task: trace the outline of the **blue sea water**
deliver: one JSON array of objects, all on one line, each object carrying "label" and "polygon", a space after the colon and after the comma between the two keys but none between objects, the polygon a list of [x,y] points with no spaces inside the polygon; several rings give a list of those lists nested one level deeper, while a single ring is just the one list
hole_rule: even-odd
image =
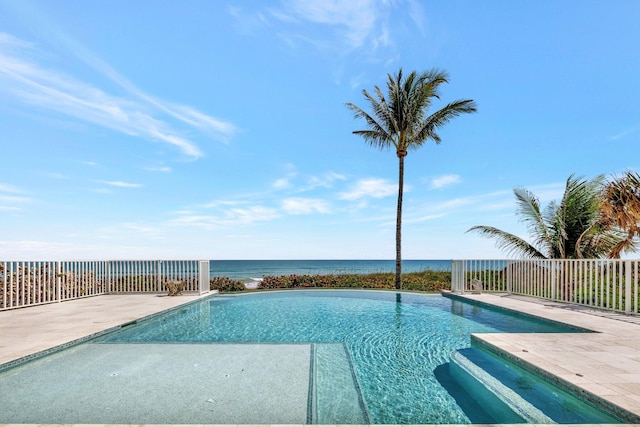
[{"label": "blue sea water", "polygon": [[[265,276],[297,275],[332,274],[365,274],[395,271],[395,260],[210,260],[210,271],[211,277],[227,277],[240,280],[245,279],[259,279]],[[418,272],[427,270],[438,271],[451,271],[451,260],[402,260],[402,267],[403,273]]]}]

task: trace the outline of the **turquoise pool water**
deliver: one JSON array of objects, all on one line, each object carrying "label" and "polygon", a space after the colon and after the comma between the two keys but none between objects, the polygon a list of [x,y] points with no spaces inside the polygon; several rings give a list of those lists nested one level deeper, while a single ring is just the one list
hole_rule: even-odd
[{"label": "turquoise pool water", "polygon": [[[446,424],[531,422],[514,411],[473,396],[486,394],[474,379],[466,379],[459,366],[450,366],[452,352],[470,348],[471,332],[521,332],[550,333],[577,332],[570,327],[493,310],[434,295],[372,291],[334,291],[314,290],[216,296],[123,328],[59,355],[36,361],[34,368],[24,367],[0,375],[0,395],[12,394],[12,403],[0,402],[0,422],[151,423],[163,422],[188,423]],[[72,417],[63,411],[52,421],[36,417],[7,416],[20,410],[21,399],[47,399],[52,393],[63,408],[72,397],[97,406],[96,399],[111,402]],[[566,394],[559,395],[552,386],[546,397],[565,408],[548,415],[556,423],[608,423],[620,421]],[[69,383],[92,382],[100,389],[93,398],[94,387],[88,386],[68,397]],[[47,383],[33,391],[23,384],[38,381],[39,376],[49,376]],[[123,380],[123,387],[148,390],[128,396],[115,382]],[[80,374],[68,366],[80,366],[89,372]],[[224,402],[230,394],[237,394],[235,402]],[[114,399],[123,401],[123,409],[115,408]],[[526,374],[515,372],[515,382]],[[140,409],[150,400],[155,402],[148,408]],[[236,416],[230,412],[245,405]],[[527,385],[535,381],[527,376]],[[171,413],[171,405],[180,408]]]}]

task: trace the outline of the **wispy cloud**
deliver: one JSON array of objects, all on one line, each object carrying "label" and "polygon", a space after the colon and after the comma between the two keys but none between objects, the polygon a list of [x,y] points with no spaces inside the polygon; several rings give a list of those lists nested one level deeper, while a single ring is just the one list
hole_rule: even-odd
[{"label": "wispy cloud", "polygon": [[275,219],[280,216],[275,209],[257,205],[246,208],[234,208],[226,210],[222,215],[207,215],[192,213],[186,213],[178,216],[169,222],[170,225],[179,226],[191,226],[212,229],[242,225],[249,225],[258,222],[263,222]]},{"label": "wispy cloud", "polygon": [[[373,51],[394,45],[391,23],[393,23],[392,13],[406,11],[414,25],[421,29],[425,21],[423,8],[414,0],[387,1],[371,0],[351,0],[347,1],[337,0],[310,1],[304,0],[282,0],[278,6],[270,7],[254,13],[246,12],[236,7],[229,9],[230,15],[234,17],[241,32],[248,33],[258,28],[268,28],[289,46],[310,45],[319,50],[334,52],[346,55],[357,49]],[[320,31],[310,31],[310,27]],[[404,4],[408,2],[408,9]],[[401,20],[406,21],[404,15]]]},{"label": "wispy cloud", "polygon": [[157,166],[155,167],[145,167],[144,169],[151,172],[157,172],[168,173],[172,171],[172,168],[168,166]]},{"label": "wispy cloud", "polygon": [[289,187],[290,184],[289,179],[290,178],[280,178],[275,181],[274,182],[272,186],[275,189],[283,189]]},{"label": "wispy cloud", "polygon": [[632,127],[634,128],[627,129],[623,131],[609,137],[608,139],[611,141],[615,141],[623,139],[633,134],[637,133],[640,129],[639,127]]},{"label": "wispy cloud", "polygon": [[354,48],[362,46],[368,38],[370,38],[374,30],[378,15],[378,8],[381,3],[373,0],[352,0],[348,1],[334,0],[326,0],[319,2],[311,2],[303,0],[288,0],[283,3],[284,10],[277,14],[272,11],[273,16],[279,19],[292,21],[297,20],[319,24],[328,25],[334,28],[339,35],[346,41],[348,45]]},{"label": "wispy cloud", "polygon": [[358,181],[351,190],[339,194],[339,198],[345,200],[356,200],[368,197],[377,198],[382,198],[396,194],[398,187],[396,184],[391,184],[387,179],[373,178],[368,179],[363,179]]},{"label": "wispy cloud", "polygon": [[329,204],[326,200],[306,198],[289,198],[282,201],[282,209],[287,213],[295,215],[317,213],[326,214],[331,212]]},{"label": "wispy cloud", "polygon": [[430,185],[430,189],[439,189],[449,185],[456,184],[462,182],[462,178],[456,174],[448,174],[432,179]]},{"label": "wispy cloud", "polygon": [[22,210],[23,209],[19,206],[25,203],[31,202],[31,198],[23,196],[24,192],[20,189],[14,186],[2,183],[0,183],[0,211],[10,212]]},{"label": "wispy cloud", "polygon": [[346,180],[346,176],[332,171],[330,171],[316,175],[307,175],[299,174],[291,164],[288,169],[292,170],[285,176],[274,181],[272,188],[276,190],[288,189],[291,192],[306,192],[314,190],[318,188],[332,188],[336,182],[342,181]]},{"label": "wispy cloud", "polygon": [[335,182],[347,180],[345,175],[330,171],[326,173],[319,175],[312,176],[308,177],[307,182],[309,188],[312,189],[320,187],[325,188],[331,188]]},{"label": "wispy cloud", "polygon": [[201,206],[201,207],[211,209],[221,208],[222,207],[237,206],[250,204],[249,202],[238,200],[215,200]]},{"label": "wispy cloud", "polygon": [[69,51],[95,71],[108,78],[125,90],[126,97],[110,94],[100,88],[76,78],[63,71],[47,68],[33,60],[47,56],[37,46],[4,33],[0,33],[0,91],[20,102],[42,110],[51,111],[86,122],[96,124],[125,134],[163,142],[174,146],[190,157],[198,158],[204,154],[195,143],[183,135],[184,131],[175,129],[173,124],[166,120],[167,116],[182,124],[196,129],[223,142],[227,142],[236,130],[234,125],[202,113],[191,107],[162,101],[143,92],[101,60],[67,37],[58,35]]},{"label": "wispy cloud", "polygon": [[23,193],[23,191],[11,185],[0,183],[0,192],[11,193]]},{"label": "wispy cloud", "polygon": [[122,181],[99,181],[107,185],[124,188],[139,188],[143,186],[141,184],[124,182]]},{"label": "wispy cloud", "polygon": [[406,224],[416,223],[420,223],[444,217],[446,215],[443,213],[439,213],[437,214],[425,215],[416,217],[412,217],[404,219],[403,222]]}]

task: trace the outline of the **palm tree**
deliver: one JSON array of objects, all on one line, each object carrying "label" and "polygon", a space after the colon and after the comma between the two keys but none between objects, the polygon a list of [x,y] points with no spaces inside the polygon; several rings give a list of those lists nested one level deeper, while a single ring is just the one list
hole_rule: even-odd
[{"label": "palm tree", "polygon": [[364,118],[369,129],[356,131],[352,133],[362,136],[369,145],[382,149],[394,148],[399,162],[396,232],[396,265],[395,284],[397,289],[402,289],[401,270],[401,240],[402,206],[404,179],[404,160],[409,150],[420,148],[431,138],[437,145],[442,141],[436,131],[453,118],[463,113],[471,113],[476,111],[475,103],[471,100],[460,100],[452,102],[431,114],[427,114],[434,98],[439,99],[438,89],[441,84],[448,83],[448,76],[445,71],[434,69],[418,74],[415,70],[404,78],[401,68],[395,76],[388,75],[387,88],[388,94],[386,99],[381,89],[376,85],[374,96],[364,89],[362,93],[369,102],[372,110],[372,115],[351,103],[345,104],[353,111],[356,119]]},{"label": "palm tree", "polygon": [[541,210],[538,198],[531,192],[523,188],[514,189],[518,208],[516,213],[521,217],[521,221],[525,223],[534,241],[530,243],[515,235],[491,226],[474,226],[468,230],[496,240],[497,246],[512,255],[533,258],[565,259],[570,258],[601,258],[609,255],[610,251],[625,238],[619,231],[607,226],[601,213],[601,193],[604,177],[599,176],[590,181],[572,176],[567,179],[564,193],[559,205],[553,201],[543,210]]},{"label": "palm tree", "polygon": [[627,171],[622,177],[616,178],[605,184],[602,194],[602,211],[606,223],[612,227],[617,227],[621,230],[626,233],[625,239],[618,243],[611,251],[609,255],[612,258],[619,258],[622,251],[627,250],[634,249],[634,238],[640,235],[640,175]]}]

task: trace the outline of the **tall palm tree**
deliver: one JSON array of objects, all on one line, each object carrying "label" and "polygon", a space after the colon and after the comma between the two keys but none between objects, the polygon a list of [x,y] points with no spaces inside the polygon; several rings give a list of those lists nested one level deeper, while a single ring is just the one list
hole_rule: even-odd
[{"label": "tall palm tree", "polygon": [[601,258],[607,256],[613,248],[623,240],[625,236],[605,224],[601,212],[601,193],[604,177],[599,176],[590,181],[572,176],[567,179],[564,194],[559,204],[552,202],[543,210],[541,210],[538,198],[531,192],[523,188],[514,189],[518,208],[516,213],[521,217],[521,221],[525,223],[533,240],[533,244],[515,235],[491,226],[474,226],[468,230],[496,240],[497,246],[512,255],[533,258],[563,259],[568,258]]},{"label": "tall palm tree", "polygon": [[634,249],[635,244],[634,239],[636,236],[640,237],[640,175],[627,171],[622,177],[616,178],[606,183],[603,189],[602,196],[602,210],[605,221],[609,226],[616,227],[626,233],[625,239],[618,243],[610,252],[609,257],[614,258],[619,258],[622,251],[627,250]]},{"label": "tall palm tree", "polygon": [[460,100],[452,102],[431,114],[427,113],[434,99],[439,99],[438,89],[441,84],[448,83],[448,74],[444,71],[435,69],[419,74],[415,71],[404,77],[401,68],[396,75],[388,74],[387,89],[387,98],[377,85],[373,96],[366,90],[361,91],[369,102],[372,111],[371,115],[352,103],[345,104],[353,111],[356,119],[364,118],[369,129],[356,131],[352,133],[362,136],[369,145],[382,149],[394,148],[399,162],[396,232],[396,265],[395,284],[397,289],[402,289],[401,268],[401,235],[403,188],[404,184],[404,160],[409,150],[420,148],[431,138],[437,145],[442,141],[436,131],[453,118],[464,113],[471,113],[476,111],[475,103],[471,100]]}]

